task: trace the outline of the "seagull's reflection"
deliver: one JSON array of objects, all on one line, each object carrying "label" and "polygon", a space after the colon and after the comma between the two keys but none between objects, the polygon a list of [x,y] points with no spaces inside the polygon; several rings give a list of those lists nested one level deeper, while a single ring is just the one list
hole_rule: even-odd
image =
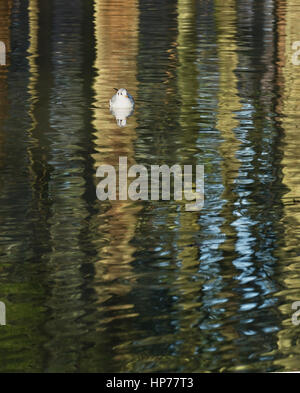
[{"label": "seagull's reflection", "polygon": [[111,113],[115,116],[117,123],[119,127],[125,127],[127,123],[127,118],[131,116],[133,114],[134,110],[134,108],[111,108]]}]

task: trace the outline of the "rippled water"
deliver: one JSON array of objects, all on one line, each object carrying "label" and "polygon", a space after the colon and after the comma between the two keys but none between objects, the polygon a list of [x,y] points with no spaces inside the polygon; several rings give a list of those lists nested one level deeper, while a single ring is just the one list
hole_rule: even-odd
[{"label": "rippled water", "polygon": [[[300,326],[292,323],[292,303],[300,299],[300,158],[299,120],[300,116],[300,66],[293,64],[293,43],[300,40],[300,5],[298,0],[176,0],[119,0],[25,1],[2,0],[0,7],[0,38],[7,48],[6,65],[0,67],[0,301],[5,302],[7,326],[0,326],[0,371],[76,372],[227,371],[291,371],[300,369]],[[177,201],[124,201],[100,202],[96,196],[96,168],[102,164],[118,165],[119,156],[127,156],[129,164],[205,164],[205,205],[200,212],[185,212],[184,204]],[[136,106],[125,127],[120,127],[107,106],[114,87],[127,87],[136,100]]]}]

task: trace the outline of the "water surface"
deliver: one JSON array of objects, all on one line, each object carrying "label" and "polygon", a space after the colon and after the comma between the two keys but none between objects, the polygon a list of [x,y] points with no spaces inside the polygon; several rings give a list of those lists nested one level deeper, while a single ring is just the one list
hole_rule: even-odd
[{"label": "water surface", "polygon": [[[118,372],[285,371],[300,370],[300,326],[292,324],[292,303],[300,299],[300,158],[299,120],[300,67],[293,64],[293,41],[300,41],[300,3],[296,0],[177,0],[122,0],[22,1],[2,0],[0,8],[0,39],[7,47],[7,65],[0,67],[0,299],[6,304],[7,326],[0,326],[0,372]],[[100,164],[118,165],[120,156],[126,156],[129,164],[205,165],[205,205],[200,212],[185,212],[184,203],[176,201],[99,201],[96,196],[96,170]],[[119,127],[107,105],[115,87],[126,87],[135,98],[136,106],[125,127]]]}]

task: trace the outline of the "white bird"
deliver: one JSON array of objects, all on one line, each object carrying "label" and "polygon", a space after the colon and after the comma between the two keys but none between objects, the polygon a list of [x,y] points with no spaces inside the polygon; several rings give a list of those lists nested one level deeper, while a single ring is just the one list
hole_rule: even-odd
[{"label": "white bird", "polygon": [[131,107],[126,108],[112,108],[110,109],[112,114],[115,116],[117,123],[119,127],[125,127],[127,124],[127,118],[131,116],[132,115],[134,110],[133,107]]},{"label": "white bird", "polygon": [[134,106],[134,101],[133,97],[129,94],[127,90],[123,88],[119,89],[114,89],[118,92],[111,98],[110,103],[110,109],[127,108],[133,108]]}]

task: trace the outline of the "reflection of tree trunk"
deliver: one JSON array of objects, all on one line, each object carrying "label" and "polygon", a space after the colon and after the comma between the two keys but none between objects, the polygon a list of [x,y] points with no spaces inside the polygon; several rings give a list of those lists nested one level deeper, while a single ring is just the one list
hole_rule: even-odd
[{"label": "reflection of tree trunk", "polygon": [[[79,338],[86,327],[77,319],[85,313],[85,305],[82,296],[82,275],[81,268],[85,258],[81,245],[81,238],[87,215],[86,204],[83,196],[85,192],[85,163],[82,153],[82,145],[84,141],[83,77],[82,28],[83,24],[82,9],[82,0],[73,0],[71,14],[66,3],[55,0],[48,2],[29,0],[29,52],[30,80],[28,90],[31,96],[29,113],[32,119],[32,127],[28,132],[30,139],[28,152],[30,159],[33,200],[32,215],[37,216],[37,228],[34,221],[33,226],[36,230],[35,245],[38,249],[39,242],[46,248],[40,257],[47,269],[48,289],[48,297],[45,305],[48,309],[46,330],[49,338],[46,347],[48,351],[47,362],[48,371],[62,370],[71,372],[76,371],[82,347]],[[69,34],[69,26],[72,26],[72,34]]]},{"label": "reflection of tree trunk", "polygon": [[[95,169],[102,164],[108,164],[113,165],[118,173],[119,157],[123,156],[127,157],[129,167],[135,164],[133,143],[136,138],[135,129],[136,125],[134,116],[129,118],[126,127],[119,128],[114,117],[109,113],[109,100],[115,92],[113,88],[126,88],[135,98],[137,94],[137,66],[138,40],[138,24],[139,16],[137,0],[129,0],[124,3],[105,0],[95,0],[95,14],[96,54],[95,67],[97,71],[94,84],[95,96],[94,123],[95,131],[95,146],[96,152],[93,156],[95,163]],[[107,288],[99,287],[99,294],[102,302],[114,294],[121,295],[130,291],[131,271],[130,263],[133,259],[134,248],[130,243],[134,236],[137,222],[137,213],[140,209],[139,202],[117,200],[105,203],[97,202],[100,213],[95,224],[97,228],[98,234],[95,240],[98,251],[99,260],[96,264],[96,279],[107,283]],[[106,212],[103,211],[103,206],[110,206]],[[126,284],[117,281],[127,280]],[[101,180],[96,178],[97,183]]]},{"label": "reflection of tree trunk", "polygon": [[[191,149],[197,151],[198,128],[195,123],[194,114],[194,110],[197,106],[199,85],[198,80],[198,73],[196,61],[197,51],[197,21],[196,0],[178,0],[178,29],[177,46],[179,66],[177,70],[177,88],[181,103],[179,115],[181,145],[188,150],[182,152],[181,158],[183,164],[187,164],[183,160],[189,157],[189,164],[193,165],[193,171],[195,174],[195,164],[202,164],[202,162],[197,162],[191,153]],[[187,353],[193,354],[199,344],[198,333],[193,338],[191,335],[194,329],[189,329],[191,325],[196,325],[199,320],[199,312],[196,311],[195,297],[199,296],[201,288],[191,285],[191,275],[197,274],[199,266],[199,247],[197,243],[196,235],[199,231],[199,227],[198,220],[200,212],[191,212],[185,211],[185,204],[188,201],[176,202],[181,204],[181,209],[179,215],[176,244],[179,250],[177,258],[181,266],[177,274],[178,276],[175,281],[176,297],[180,293],[179,311],[180,316],[180,331],[177,336],[182,339],[179,349],[183,356],[187,356]]]},{"label": "reflection of tree trunk", "polygon": [[[299,275],[293,272],[299,271],[300,260],[299,251],[300,236],[296,229],[300,227],[299,201],[300,197],[300,160],[299,156],[300,146],[299,132],[300,94],[300,66],[293,65],[292,60],[293,51],[292,47],[293,41],[300,41],[300,9],[298,0],[277,0],[277,26],[278,42],[277,83],[279,87],[279,92],[276,110],[279,115],[280,125],[284,134],[283,143],[284,143],[282,164],[283,168],[283,177],[282,182],[288,187],[289,191],[284,198],[284,237],[283,252],[279,255],[281,259],[283,254],[290,257],[283,262],[281,274],[284,285],[289,291],[285,291],[285,305],[279,306],[284,318],[282,329],[278,332],[278,347],[282,354],[281,358],[274,362],[287,370],[299,370],[299,346],[295,345],[296,339],[296,327],[292,325],[291,318],[293,311],[291,307],[293,302],[300,299],[300,286]],[[294,203],[294,199],[299,202]]]},{"label": "reflection of tree trunk", "polygon": [[[0,33],[0,41],[1,41],[5,44],[6,50],[6,64],[8,67],[10,58],[9,54],[10,50],[10,16],[12,5],[12,0],[1,0],[0,5],[0,27],[1,25]],[[3,65],[2,67],[1,65],[0,70],[3,70]]]},{"label": "reflection of tree trunk", "polygon": [[[28,98],[30,71],[27,67],[27,59],[28,35],[23,33],[27,30],[30,17],[27,6],[27,2],[8,2],[2,1],[0,8],[1,27],[7,36],[0,36],[9,51],[11,46],[17,49],[12,53],[8,53],[7,62],[12,64],[8,71],[1,67],[0,74],[6,78],[9,82],[0,88],[1,106],[0,112],[2,116],[2,94],[5,103],[8,97],[13,99],[5,107],[5,114],[0,118],[0,136],[2,133],[2,127],[1,120],[6,117],[7,111],[10,115],[5,122],[5,170],[0,173],[4,180],[4,186],[1,190],[0,229],[2,236],[7,235],[9,240],[1,243],[0,252],[5,266],[4,271],[8,275],[6,291],[14,298],[12,309],[7,303],[9,313],[8,324],[12,323],[5,340],[9,349],[8,361],[1,362],[1,370],[20,371],[42,370],[43,355],[41,351],[43,337],[39,328],[43,322],[43,313],[41,309],[44,299],[44,292],[38,254],[40,250],[35,238],[35,228],[40,217],[32,213],[32,184],[29,172],[32,173],[32,163],[28,146],[33,142],[28,132],[33,123],[28,117],[28,108],[31,102]],[[16,362],[15,357],[16,352],[22,354]],[[5,358],[5,349],[1,360]],[[3,6],[9,4],[8,9]],[[2,14],[3,9],[7,14]],[[0,143],[2,148],[2,139]]]},{"label": "reflection of tree trunk", "polygon": [[218,48],[219,70],[220,79],[219,79],[218,110],[217,119],[218,117],[217,127],[221,134],[223,141],[220,148],[223,159],[222,169],[223,177],[223,183],[225,187],[226,200],[232,195],[232,187],[237,176],[240,165],[240,161],[236,158],[236,154],[240,145],[240,143],[236,137],[234,130],[239,125],[239,121],[235,117],[235,112],[241,110],[242,106],[240,102],[237,87],[237,78],[235,72],[238,65],[236,37],[236,16],[235,1],[231,0],[225,2],[216,0],[216,10],[215,12],[218,35],[217,42]]},{"label": "reflection of tree trunk", "polygon": [[[218,100],[217,127],[223,140],[219,148],[222,159],[221,167],[224,190],[222,197],[226,200],[221,213],[224,218],[224,222],[221,228],[226,237],[225,242],[220,245],[220,248],[223,252],[222,273],[226,279],[227,288],[224,286],[224,292],[227,293],[224,297],[228,297],[228,286],[231,290],[237,286],[236,282],[233,278],[236,273],[233,263],[236,254],[235,249],[237,238],[237,232],[231,224],[235,219],[233,214],[234,204],[236,198],[234,192],[234,184],[239,172],[240,162],[236,156],[240,143],[236,137],[234,129],[239,126],[239,122],[235,117],[235,112],[242,109],[239,97],[237,86],[238,81],[235,73],[238,63],[236,36],[236,29],[237,21],[235,0],[229,0],[225,2],[220,0],[215,0],[215,15],[217,31],[217,45],[219,64],[219,87]],[[230,297],[226,304],[227,310],[225,316],[226,319],[238,314],[238,309],[240,305],[237,301],[235,297]],[[222,329],[222,334],[227,337],[228,342],[231,342],[238,337],[237,327],[233,324],[226,324]],[[236,352],[234,356],[239,357],[235,347]]]},{"label": "reflection of tree trunk", "polygon": [[4,135],[2,128],[3,126],[3,122],[7,115],[8,110],[7,89],[7,68],[9,64],[10,38],[10,15],[12,4],[12,0],[2,0],[0,3],[0,27],[1,25],[0,34],[0,41],[4,42],[6,53],[5,52],[6,65],[0,65],[0,169],[3,165],[3,161],[5,156],[4,145],[5,144]]}]

